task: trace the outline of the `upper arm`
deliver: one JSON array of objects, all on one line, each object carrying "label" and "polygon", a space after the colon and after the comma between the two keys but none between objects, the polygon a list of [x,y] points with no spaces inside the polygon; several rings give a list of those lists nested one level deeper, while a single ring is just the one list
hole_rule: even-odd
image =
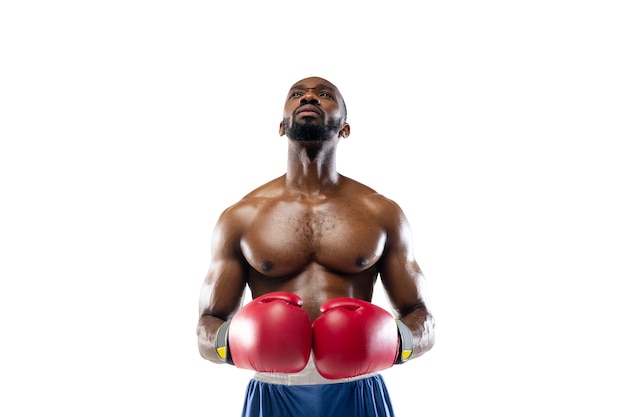
[{"label": "upper arm", "polygon": [[241,253],[240,245],[241,237],[241,222],[235,209],[226,209],[219,218],[212,237],[211,248],[211,261],[208,272],[202,286],[200,298],[200,316],[213,316],[222,320],[227,320],[240,308],[243,297],[247,280],[247,270],[245,261]]},{"label": "upper arm", "polygon": [[379,269],[382,283],[387,292],[390,303],[398,316],[402,317],[417,309],[428,310],[428,303],[424,276],[414,256],[413,237],[407,218],[399,206],[391,201],[387,201],[382,212],[383,221],[387,234],[385,249],[379,265]]}]

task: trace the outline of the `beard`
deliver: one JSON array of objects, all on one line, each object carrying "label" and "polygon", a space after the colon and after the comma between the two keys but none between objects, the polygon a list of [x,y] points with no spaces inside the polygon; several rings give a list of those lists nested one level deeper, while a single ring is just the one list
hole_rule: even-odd
[{"label": "beard", "polygon": [[326,124],[314,124],[307,121],[303,123],[298,123],[294,122],[289,126],[287,120],[282,121],[284,126],[288,126],[285,130],[286,136],[295,141],[302,142],[323,142],[328,140],[334,136],[338,132],[341,127],[341,120],[335,119],[330,121]]}]

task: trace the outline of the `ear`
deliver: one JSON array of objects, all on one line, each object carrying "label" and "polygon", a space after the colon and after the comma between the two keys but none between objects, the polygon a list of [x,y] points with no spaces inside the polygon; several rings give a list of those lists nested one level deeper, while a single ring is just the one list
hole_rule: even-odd
[{"label": "ear", "polygon": [[284,126],[282,121],[281,120],[279,127],[279,134],[280,136],[284,136],[285,134]]},{"label": "ear", "polygon": [[347,123],[345,123],[341,130],[339,132],[339,136],[345,138],[347,138],[350,134],[350,125]]}]

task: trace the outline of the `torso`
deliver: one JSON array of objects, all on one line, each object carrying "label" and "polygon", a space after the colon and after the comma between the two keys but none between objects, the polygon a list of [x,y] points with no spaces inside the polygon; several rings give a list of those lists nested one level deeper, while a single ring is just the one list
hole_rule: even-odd
[{"label": "torso", "polygon": [[248,283],[254,297],[272,291],[289,291],[298,294],[305,302],[304,308],[313,319],[319,314],[319,305],[331,298],[346,296],[370,300],[378,271],[376,265],[383,254],[386,233],[379,219],[380,203],[384,199],[370,189],[357,183],[349,182],[350,186],[335,197],[329,195],[313,197],[272,192],[256,192],[244,199],[240,204],[245,220],[240,244],[243,256],[248,265]]}]

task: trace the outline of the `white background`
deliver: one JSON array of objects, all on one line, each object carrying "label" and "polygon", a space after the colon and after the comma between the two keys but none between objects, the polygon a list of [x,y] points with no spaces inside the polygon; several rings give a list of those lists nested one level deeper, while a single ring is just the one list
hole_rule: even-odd
[{"label": "white background", "polygon": [[352,135],[339,145],[339,172],[372,186],[404,207],[415,234],[416,256],[427,277],[437,321],[438,342],[431,352],[408,364],[384,372],[398,416],[624,416],[624,301],[625,253],[624,153],[626,96],[625,15],[618,1],[447,1],[438,2],[126,1],[5,1],[0,7],[0,233],[1,415],[128,416],[239,416],[249,372],[203,361],[197,353],[195,331],[199,290],[208,266],[210,234],[220,212],[256,186],[285,172],[286,143],[277,133],[285,94],[293,82],[313,74],[327,78],[339,87],[347,102]]}]

